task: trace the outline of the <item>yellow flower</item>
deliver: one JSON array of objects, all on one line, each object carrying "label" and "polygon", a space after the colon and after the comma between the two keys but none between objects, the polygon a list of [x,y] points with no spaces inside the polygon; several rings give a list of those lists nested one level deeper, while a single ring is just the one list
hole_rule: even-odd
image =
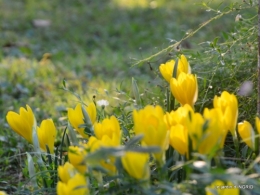
[{"label": "yellow flower", "polygon": [[[78,126],[85,124],[84,120],[84,116],[82,110],[81,105],[82,104],[78,103],[75,108],[76,109],[68,108],[68,118],[70,123],[73,127],[74,128],[79,132],[82,137],[86,138],[90,137],[88,135],[84,133],[84,128]],[[96,107],[94,103],[93,102],[89,104],[87,108],[86,106],[85,108],[88,114],[89,118],[92,123],[92,125],[95,123],[96,119],[96,115],[97,115],[96,111]]]},{"label": "yellow flower", "polygon": [[176,125],[171,127],[170,132],[170,145],[182,155],[188,154],[188,135],[187,128],[184,126],[180,124],[178,124]]},{"label": "yellow flower", "polygon": [[66,162],[63,166],[59,166],[58,169],[58,174],[60,179],[63,183],[67,183],[73,176],[74,178],[74,174],[75,176],[77,172],[74,166],[68,162]]},{"label": "yellow flower", "polygon": [[207,186],[205,190],[206,190],[206,195],[239,195],[239,189],[234,187],[234,184],[232,182],[228,181],[229,182],[224,182],[220,180],[215,180],[211,185]]},{"label": "yellow flower", "polygon": [[190,137],[192,142],[192,146],[193,150],[198,150],[200,141],[201,138],[203,133],[202,130],[203,125],[205,122],[203,116],[199,113],[190,112],[189,117],[187,119],[187,126],[189,137]]},{"label": "yellow flower", "polygon": [[68,157],[70,162],[80,173],[84,174],[86,172],[87,168],[86,162],[84,162],[85,156],[86,158],[87,153],[83,145],[82,147],[76,146],[70,146],[69,148]]},{"label": "yellow flower", "polygon": [[192,108],[194,104],[197,101],[198,91],[197,77],[192,74],[188,74],[181,72],[177,79],[173,78],[170,81],[170,87],[172,94],[177,100],[182,105],[189,104]]},{"label": "yellow flower", "polygon": [[56,129],[52,119],[46,119],[48,120],[43,120],[40,126],[40,127],[37,128],[37,131],[39,143],[42,150],[47,151],[46,146],[47,145],[50,151],[50,153],[54,153],[54,143],[56,136]]},{"label": "yellow flower", "polygon": [[149,154],[144,153],[132,152],[126,152],[124,156],[121,159],[122,164],[124,168],[130,176],[136,179],[141,180],[148,180],[150,177],[149,158]]},{"label": "yellow flower", "polygon": [[111,116],[110,118],[107,118],[102,121],[102,123],[95,123],[94,127],[94,131],[97,138],[101,140],[104,135],[106,135],[111,139],[113,140],[113,143],[115,143],[115,146],[120,145],[121,136],[121,132],[119,123],[115,116]]},{"label": "yellow flower", "polygon": [[188,119],[187,127],[188,129],[188,133],[192,141],[192,146],[193,150],[197,151],[201,154],[209,154],[213,149],[217,149],[222,148],[223,141],[225,133],[223,129],[223,124],[221,112],[219,109],[212,109],[210,110],[206,108],[204,111],[204,117],[199,113],[190,112]]},{"label": "yellow flower", "polygon": [[238,132],[241,137],[244,143],[245,142],[253,151],[255,147],[255,145],[254,147],[255,139],[255,135],[254,130],[251,125],[248,121],[244,121],[239,123],[238,124]]},{"label": "yellow flower", "polygon": [[258,117],[256,117],[255,120],[255,124],[258,134],[260,134],[260,121]]},{"label": "yellow flower", "polygon": [[214,98],[213,103],[215,108],[220,108],[223,114],[226,129],[230,131],[234,137],[235,133],[235,130],[237,122],[238,112],[238,102],[236,96],[225,91],[223,91],[220,97],[216,96]]},{"label": "yellow flower", "polygon": [[207,154],[211,152],[213,148],[218,149],[223,148],[226,135],[226,131],[224,127],[224,123],[222,113],[220,109],[215,108],[211,109],[205,108],[203,114],[205,122],[202,128],[203,134],[200,145],[199,150],[200,154]]},{"label": "yellow flower", "polygon": [[164,151],[168,148],[169,142],[169,136],[166,124],[164,121],[164,114],[162,108],[159,106],[155,106],[148,105],[143,109],[138,111],[136,110],[133,111],[134,131],[136,135],[143,134],[144,136],[142,140],[141,139],[141,144],[145,146],[158,146],[160,147],[162,151],[154,154],[156,160],[161,164],[164,160]]},{"label": "yellow flower", "polygon": [[9,111],[6,116],[7,121],[11,128],[17,133],[21,136],[25,138],[29,143],[33,143],[32,134],[33,128],[35,121],[34,115],[30,107],[31,106],[26,105],[27,110],[21,106],[19,114],[12,111]]},{"label": "yellow flower", "polygon": [[176,111],[172,111],[169,113],[167,112],[164,117],[164,118],[169,130],[171,127],[172,126],[176,126],[174,125],[180,124],[185,126],[187,122],[187,119],[189,112],[193,112],[193,110],[191,106],[187,104],[186,104],[183,106],[179,107]]},{"label": "yellow flower", "polygon": [[7,195],[7,193],[3,191],[0,191],[0,195]]},{"label": "yellow flower", "polygon": [[170,145],[181,154],[183,155],[188,154],[188,138],[187,123],[187,119],[189,112],[193,112],[193,109],[187,104],[183,105],[185,106],[180,107],[175,111],[171,111],[170,113],[166,113],[164,117],[164,119],[167,125],[168,125],[168,129],[170,130]]},{"label": "yellow flower", "polygon": [[86,178],[82,175],[78,173],[73,177],[70,179],[69,179],[67,183],[62,183],[64,182],[59,181],[57,185],[57,194],[60,195],[88,195],[89,193],[89,191],[87,187],[87,183]]},{"label": "yellow flower", "polygon": [[[101,148],[102,147],[111,147],[118,146],[108,135],[104,135],[101,140],[100,140],[93,136],[91,137],[90,138],[88,143],[87,146],[90,150],[90,152],[94,152]],[[102,167],[109,171],[109,175],[110,173],[112,175],[116,173],[115,160],[116,160],[115,157],[111,156],[106,159],[102,159],[95,162],[89,163],[93,165],[98,165],[98,164]]]},{"label": "yellow flower", "polygon": [[[159,67],[159,69],[162,75],[167,82],[170,83],[171,78],[173,77],[173,73],[175,62],[176,61],[172,60],[171,61],[164,63],[166,64],[161,64]],[[177,79],[181,72],[188,73],[190,73],[190,67],[188,62],[185,56],[183,55],[181,55],[180,59],[178,61],[178,68],[176,77]]]}]

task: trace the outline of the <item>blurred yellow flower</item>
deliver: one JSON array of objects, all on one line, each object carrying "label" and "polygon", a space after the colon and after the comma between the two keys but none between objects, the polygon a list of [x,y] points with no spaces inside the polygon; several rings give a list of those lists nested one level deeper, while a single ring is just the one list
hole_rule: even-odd
[{"label": "blurred yellow flower", "polygon": [[168,126],[168,130],[170,130],[170,145],[181,154],[184,155],[188,155],[188,138],[187,123],[187,119],[189,112],[193,112],[193,109],[187,104],[183,105],[185,106],[180,107],[175,111],[171,111],[170,113],[166,113],[164,117],[164,119],[166,123]]},{"label": "blurred yellow flower", "polygon": [[148,180],[150,177],[149,157],[149,154],[145,153],[131,152],[126,152],[124,156],[121,159],[122,164],[124,168],[130,176],[136,179],[141,180]]},{"label": "blurred yellow flower", "polygon": [[133,111],[134,131],[136,135],[143,134],[144,136],[142,140],[141,139],[141,144],[145,146],[158,146],[160,147],[162,151],[154,154],[155,159],[160,163],[164,163],[164,151],[168,149],[169,143],[169,132],[168,132],[166,123],[164,121],[164,116],[163,109],[159,106],[155,106],[148,105],[143,109],[138,111],[136,110]]},{"label": "blurred yellow flower", "polygon": [[[86,138],[90,137],[88,135],[84,133],[84,128],[78,126],[85,124],[84,120],[84,116],[82,110],[81,105],[82,104],[78,103],[75,108],[76,109],[68,108],[68,118],[70,123],[73,127],[74,128],[79,132],[82,137]],[[86,107],[85,108],[88,114],[89,118],[92,123],[93,126],[96,120],[96,114],[97,116],[96,108],[95,104],[92,102]]]},{"label": "blurred yellow flower", "polygon": [[175,111],[171,111],[169,114],[168,112],[164,115],[164,119],[169,129],[172,127],[170,126],[176,126],[174,125],[180,124],[186,126],[187,120],[187,119],[189,112],[193,112],[193,110],[191,106],[187,104],[184,104],[186,105],[180,107]]},{"label": "blurred yellow flower", "polygon": [[210,153],[213,148],[218,149],[223,148],[225,139],[226,137],[226,131],[224,127],[224,122],[221,110],[217,108],[210,109],[206,108],[205,107],[203,114],[205,123],[204,124],[202,129],[203,133],[203,137],[202,135],[199,151],[199,152],[203,154],[207,154]]},{"label": "blurred yellow flower", "polygon": [[109,118],[104,119],[101,123],[95,123],[94,127],[94,131],[97,139],[98,138],[100,141],[104,135],[106,135],[112,140],[115,145],[115,146],[120,145],[121,137],[121,132],[119,123],[116,117],[114,116],[112,116]]},{"label": "blurred yellow flower", "polygon": [[7,121],[10,126],[12,130],[19,134],[21,136],[25,138],[29,143],[33,143],[32,135],[33,127],[35,122],[35,118],[32,109],[29,107],[31,106],[26,105],[26,109],[22,107],[21,106],[19,114],[15,112],[11,111],[8,112],[6,116]]},{"label": "blurred yellow flower", "polygon": [[241,137],[243,142],[245,142],[253,151],[255,148],[255,135],[254,130],[251,125],[248,121],[244,121],[239,123],[238,124],[238,132],[240,136]]},{"label": "blurred yellow flower", "polygon": [[88,187],[87,186],[87,182],[85,176],[82,175],[78,173],[79,174],[73,175],[75,176],[70,179],[69,179],[67,183],[62,183],[64,182],[59,181],[57,185],[57,194],[60,195],[88,195],[89,193]]},{"label": "blurred yellow flower", "polygon": [[181,105],[189,104],[192,108],[194,104],[197,101],[198,91],[197,77],[192,74],[187,74],[183,72],[181,72],[177,79],[175,78],[171,78],[170,83],[170,87],[172,94],[177,100]]},{"label": "blurred yellow flower", "polygon": [[222,112],[218,109],[210,109],[210,110],[206,108],[203,113],[204,117],[199,113],[190,112],[187,123],[188,133],[190,137],[192,142],[192,146],[193,150],[197,151],[201,154],[209,154],[214,149],[218,149],[223,147],[223,141],[225,133],[225,130],[223,130]]},{"label": "blurred yellow flower", "polygon": [[229,182],[224,182],[220,180],[215,180],[215,181],[210,184],[210,185],[205,188],[206,194],[207,195],[239,195],[239,189],[237,188],[235,188],[235,186],[232,182],[228,181]]},{"label": "blurred yellow flower", "polygon": [[238,102],[236,96],[225,91],[223,91],[220,97],[216,96],[214,97],[213,104],[215,108],[220,108],[222,112],[224,119],[225,128],[231,132],[233,136],[235,135],[235,131],[237,122],[238,112]]},{"label": "blurred yellow flower", "polygon": [[[90,150],[90,152],[94,152],[101,148],[102,147],[111,147],[118,146],[117,141],[111,139],[108,135],[104,135],[101,140],[100,140],[93,136],[91,137],[90,138],[87,144],[87,146]],[[116,173],[115,160],[116,160],[115,157],[112,156],[105,159],[104,158],[96,162],[90,164],[93,165],[99,165],[104,168],[112,175]]]},{"label": "blurred yellow flower", "polygon": [[0,195],[7,195],[7,193],[3,191],[0,191]]},{"label": "blurred yellow flower", "polygon": [[[166,64],[161,64],[159,67],[159,69],[162,75],[167,82],[170,83],[170,81],[173,76],[173,72],[175,64],[175,61],[173,60],[170,61],[165,63]],[[183,55],[181,55],[180,59],[178,61],[178,68],[176,78],[177,76],[177,79],[181,72],[188,73],[190,73],[190,67],[188,62],[185,56]]]},{"label": "blurred yellow flower", "polygon": [[73,176],[77,174],[77,172],[74,166],[68,162],[66,162],[63,166],[59,166],[58,169],[58,174],[60,179],[63,183],[67,183]]},{"label": "blurred yellow flower", "polygon": [[70,162],[80,173],[84,174],[86,172],[87,168],[86,162],[84,162],[85,156],[86,158],[87,152],[85,148],[84,149],[85,144],[84,146],[71,146],[69,147],[68,156]]},{"label": "blurred yellow flower", "polygon": [[56,129],[52,119],[47,119],[42,121],[40,127],[37,127],[37,131],[39,143],[42,150],[47,151],[46,146],[47,145],[49,149],[52,154],[54,153],[54,143],[56,136]]}]

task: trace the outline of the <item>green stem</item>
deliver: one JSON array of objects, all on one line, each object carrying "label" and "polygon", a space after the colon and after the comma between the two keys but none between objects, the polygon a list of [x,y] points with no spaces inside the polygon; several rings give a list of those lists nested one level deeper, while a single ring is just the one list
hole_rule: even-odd
[{"label": "green stem", "polygon": [[235,156],[236,158],[240,158],[239,145],[239,140],[238,139],[236,130],[235,129],[235,134],[233,136],[233,143],[234,141],[236,155]]}]

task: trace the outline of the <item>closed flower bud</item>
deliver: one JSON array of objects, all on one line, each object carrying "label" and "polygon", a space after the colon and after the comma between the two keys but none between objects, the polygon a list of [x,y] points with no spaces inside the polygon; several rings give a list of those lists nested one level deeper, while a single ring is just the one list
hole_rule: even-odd
[{"label": "closed flower bud", "polygon": [[245,142],[253,151],[255,148],[255,135],[254,130],[250,123],[248,121],[244,121],[239,123],[238,124],[238,132],[240,136],[241,137],[243,142]]},{"label": "closed flower bud", "polygon": [[19,114],[15,112],[11,111],[8,112],[6,116],[7,121],[10,126],[14,132],[15,131],[18,134],[26,139],[29,143],[33,143],[32,133],[33,129],[33,128],[35,121],[34,115],[30,106],[26,105],[26,109],[22,107],[21,106]]},{"label": "closed flower bud", "polygon": [[144,153],[132,152],[126,152],[126,154],[121,158],[122,164],[127,173],[134,178],[140,180],[148,180],[150,177],[149,158],[149,154]]},{"label": "closed flower bud", "polygon": [[177,79],[176,78],[172,78],[170,81],[170,87],[172,94],[181,105],[189,104],[192,108],[193,106],[197,100],[198,92],[198,88],[197,79],[196,75],[190,74],[188,74],[181,72]]}]

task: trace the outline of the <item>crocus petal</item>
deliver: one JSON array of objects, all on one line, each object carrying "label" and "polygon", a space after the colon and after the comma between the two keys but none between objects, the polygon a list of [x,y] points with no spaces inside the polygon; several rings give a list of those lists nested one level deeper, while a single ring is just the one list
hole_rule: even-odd
[{"label": "crocus petal", "polygon": [[95,123],[97,114],[96,107],[94,103],[92,101],[87,107],[86,109],[90,119],[93,125]]},{"label": "crocus petal", "polygon": [[59,166],[58,169],[58,173],[59,177],[63,183],[67,183],[77,172],[73,165],[68,162],[66,162],[63,166]]},{"label": "crocus petal", "polygon": [[54,144],[56,136],[56,129],[52,119],[45,119],[47,120],[43,120],[40,126],[39,128],[38,126],[37,132],[40,146],[42,150],[47,151],[46,146],[47,145],[50,151],[50,153],[54,153]]},{"label": "crocus petal", "polygon": [[182,155],[184,155],[188,153],[188,135],[187,130],[183,125],[179,124],[176,125],[171,127],[170,132],[170,142],[171,146],[175,149]]},{"label": "crocus petal", "polygon": [[255,124],[258,134],[260,134],[260,120],[257,116],[255,119]]}]

